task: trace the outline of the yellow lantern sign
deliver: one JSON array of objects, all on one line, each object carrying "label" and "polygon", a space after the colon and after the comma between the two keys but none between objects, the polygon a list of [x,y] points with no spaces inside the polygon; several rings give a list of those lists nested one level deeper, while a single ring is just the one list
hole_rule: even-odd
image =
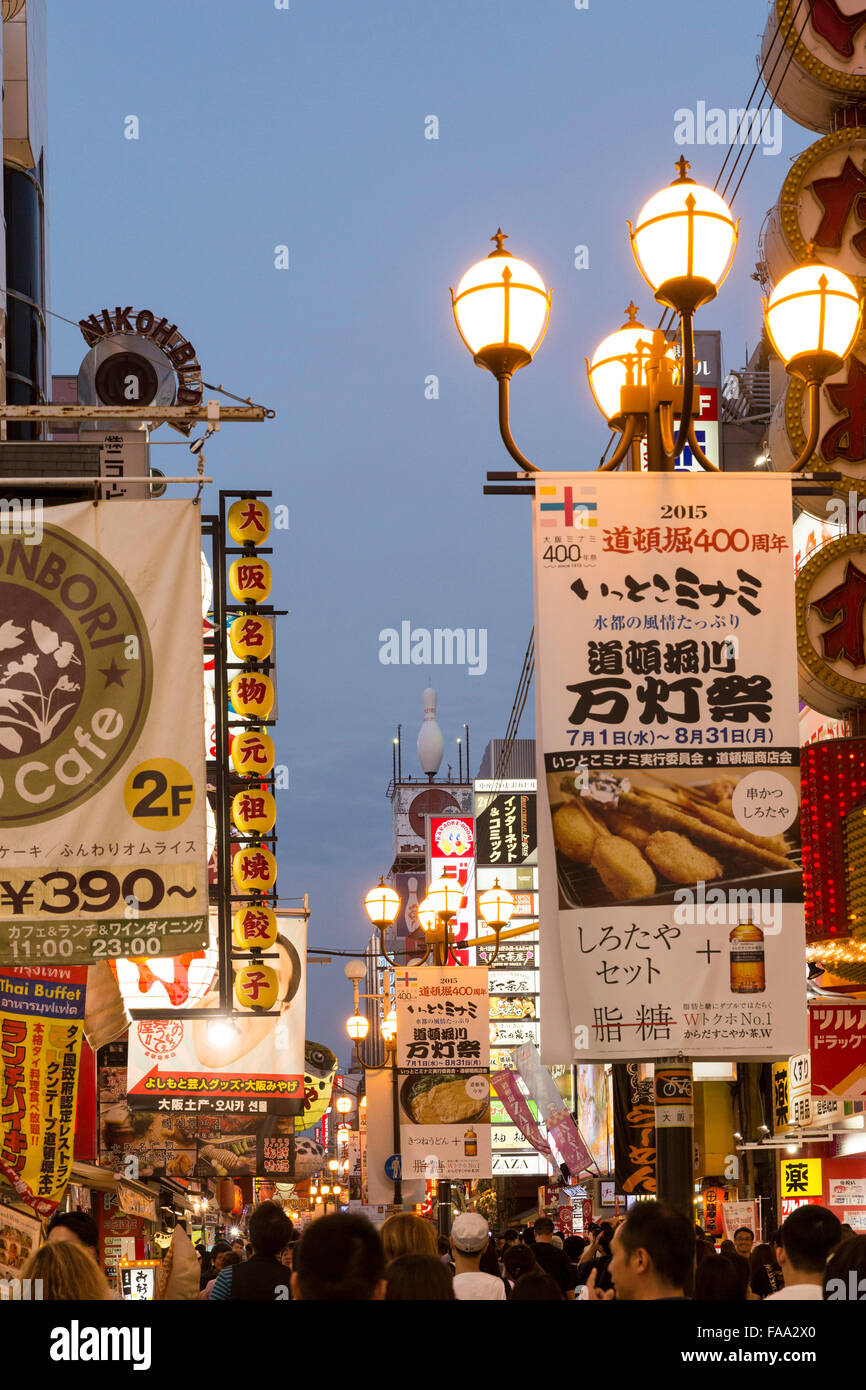
[{"label": "yellow lantern sign", "polygon": [[277,918],[273,910],[265,905],[257,905],[247,904],[234,914],[233,923],[233,936],[235,944],[240,950],[270,950],[276,943],[278,932]]},{"label": "yellow lantern sign", "polygon": [[255,498],[244,498],[235,501],[229,509],[227,517],[227,524],[230,537],[236,544],[251,545],[263,545],[269,535],[271,522],[269,509],[264,502]]},{"label": "yellow lantern sign", "polygon": [[273,1008],[277,1002],[279,991],[279,979],[277,971],[266,965],[253,964],[244,966],[235,973],[234,988],[236,998],[241,1007],[248,1007],[260,1010],[268,1010]]},{"label": "yellow lantern sign", "polygon": [[255,671],[237,674],[229,683],[229,695],[233,709],[237,714],[247,717],[268,718],[274,705],[275,693],[273,681],[266,675]]},{"label": "yellow lantern sign", "polygon": [[263,777],[269,775],[275,764],[275,745],[267,733],[259,731],[250,731],[234,736],[231,746],[232,762],[237,773],[242,776],[255,777]]},{"label": "yellow lantern sign", "polygon": [[244,846],[232,859],[232,875],[238,890],[243,893],[258,892],[266,893],[272,891],[275,885],[277,874],[276,860],[271,852],[263,845]]},{"label": "yellow lantern sign", "polygon": [[272,625],[267,618],[254,614],[241,614],[233,622],[228,633],[233,653],[239,660],[265,660],[270,656],[273,649],[274,634]]},{"label": "yellow lantern sign", "polygon": [[258,603],[265,602],[270,594],[272,581],[270,567],[267,561],[258,557],[241,557],[233,561],[229,569],[229,586],[232,594],[237,601]]},{"label": "yellow lantern sign", "polygon": [[266,790],[252,789],[239,792],[233,797],[231,812],[234,825],[241,832],[261,835],[268,834],[274,827],[276,820],[276,802],[272,794]]}]

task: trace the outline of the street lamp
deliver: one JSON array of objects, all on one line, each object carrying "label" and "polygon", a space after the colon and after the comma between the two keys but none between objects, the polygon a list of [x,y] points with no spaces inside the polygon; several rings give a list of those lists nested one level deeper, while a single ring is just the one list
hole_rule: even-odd
[{"label": "street lamp", "polygon": [[342,1094],[336,1099],[335,1106],[338,1112],[342,1115],[346,1115],[353,1109],[353,1102],[351,1097],[346,1094]]},{"label": "street lamp", "polygon": [[788,373],[804,382],[808,389],[810,424],[806,445],[787,471],[796,472],[812,457],[817,446],[820,426],[820,389],[825,379],[841,369],[860,332],[862,307],[856,288],[850,279],[838,269],[817,263],[814,259],[814,247],[809,246],[809,262],[783,277],[767,299],[762,300],[768,334],[774,349],[785,364]]},{"label": "street lamp", "polygon": [[514,896],[506,889],[500,887],[498,877],[494,881],[494,887],[481,894],[478,900],[478,908],[486,925],[492,929],[496,936],[496,950],[492,959],[498,954],[500,932],[507,926],[514,912]]}]

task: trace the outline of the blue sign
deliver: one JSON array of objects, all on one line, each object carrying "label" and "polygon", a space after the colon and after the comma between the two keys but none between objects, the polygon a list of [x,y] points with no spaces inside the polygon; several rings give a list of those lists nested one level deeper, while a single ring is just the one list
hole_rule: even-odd
[{"label": "blue sign", "polygon": [[393,1154],[387,1160],[384,1166],[384,1170],[387,1178],[391,1181],[400,1181],[402,1177],[402,1160],[400,1154]]}]

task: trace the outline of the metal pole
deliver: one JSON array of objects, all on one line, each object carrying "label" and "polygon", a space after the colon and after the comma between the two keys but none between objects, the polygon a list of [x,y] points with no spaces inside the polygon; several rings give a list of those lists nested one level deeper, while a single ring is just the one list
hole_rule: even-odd
[{"label": "metal pole", "polygon": [[[391,1055],[392,1093],[393,1117],[393,1136],[394,1152],[398,1159],[398,1163],[402,1163],[401,1154],[401,1146],[398,1074],[396,1064],[396,1049],[394,1048]],[[402,1180],[399,1176],[394,1178],[394,1204],[399,1207],[403,1204]],[[397,1172],[401,1171],[399,1166]]]},{"label": "metal pole", "polygon": [[691,1059],[681,1057],[657,1059],[655,1063],[654,1084],[657,1192],[659,1197],[694,1220],[693,1083]]}]

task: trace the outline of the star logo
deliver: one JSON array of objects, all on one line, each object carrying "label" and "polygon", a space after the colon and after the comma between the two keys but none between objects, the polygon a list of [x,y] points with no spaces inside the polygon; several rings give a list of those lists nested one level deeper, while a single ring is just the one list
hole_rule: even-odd
[{"label": "star logo", "polygon": [[104,688],[115,685],[123,689],[123,682],[125,677],[128,673],[128,668],[122,668],[117,666],[113,658],[108,668],[99,668],[101,674],[105,677]]}]

